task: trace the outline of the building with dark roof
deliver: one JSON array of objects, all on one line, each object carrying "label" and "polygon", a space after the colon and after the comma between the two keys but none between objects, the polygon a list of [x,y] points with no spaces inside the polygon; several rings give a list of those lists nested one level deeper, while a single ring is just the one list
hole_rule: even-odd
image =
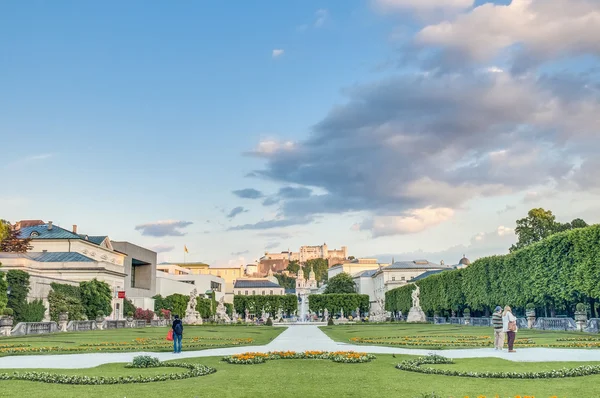
[{"label": "building with dark roof", "polygon": [[239,279],[235,281],[234,288],[234,295],[285,295],[285,289],[277,283],[276,279],[272,277],[268,277],[266,278],[257,278]]}]

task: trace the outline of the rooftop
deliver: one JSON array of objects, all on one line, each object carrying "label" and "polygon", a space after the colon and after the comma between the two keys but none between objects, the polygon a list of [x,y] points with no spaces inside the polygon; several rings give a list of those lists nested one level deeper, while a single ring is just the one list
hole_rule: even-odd
[{"label": "rooftop", "polygon": [[447,271],[447,269],[441,269],[439,270],[433,270],[427,271],[414,278],[411,279],[410,282],[415,282],[423,279],[429,276],[441,273],[442,272]]},{"label": "rooftop", "polygon": [[279,284],[273,282],[265,279],[254,279],[256,280],[248,279],[242,279],[235,282],[234,288],[240,289],[241,288],[282,288]]},{"label": "rooftop", "polygon": [[95,260],[76,252],[30,252],[26,253],[0,253],[0,258],[25,258],[33,260],[39,262],[93,262],[97,260]]},{"label": "rooftop", "polygon": [[395,262],[389,266],[383,268],[384,270],[393,269],[449,269],[453,266],[432,263],[426,260],[415,260],[413,261],[403,261]]}]

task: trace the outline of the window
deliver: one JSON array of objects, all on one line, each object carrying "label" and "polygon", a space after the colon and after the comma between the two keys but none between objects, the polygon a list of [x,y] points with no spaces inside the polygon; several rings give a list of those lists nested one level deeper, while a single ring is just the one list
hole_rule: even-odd
[{"label": "window", "polygon": [[245,295],[248,295],[248,290],[246,290],[245,293]]},{"label": "window", "polygon": [[131,268],[131,287],[133,288],[135,287],[136,271],[137,267],[132,265]]},{"label": "window", "polygon": [[403,282],[405,279],[404,275],[401,279]]},{"label": "window", "polygon": [[273,295],[273,290],[270,290],[270,295]]},{"label": "window", "polygon": [[264,290],[262,290],[261,294],[264,295],[266,295],[266,291]]},{"label": "window", "polygon": [[221,292],[221,284],[213,281],[211,281],[211,290],[218,292]]},{"label": "window", "polygon": [[252,295],[256,295],[256,291],[254,289],[252,292]]},{"label": "window", "polygon": [[396,278],[393,276],[392,279],[392,281],[395,281]]}]

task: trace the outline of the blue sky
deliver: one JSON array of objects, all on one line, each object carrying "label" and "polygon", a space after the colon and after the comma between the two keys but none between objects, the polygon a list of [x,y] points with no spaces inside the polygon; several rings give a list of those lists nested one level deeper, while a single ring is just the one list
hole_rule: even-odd
[{"label": "blue sky", "polygon": [[[587,160],[585,151],[573,149],[597,137],[589,112],[571,115],[569,120],[538,111],[536,120],[521,118],[519,108],[570,100],[577,110],[595,106],[596,94],[581,89],[597,84],[598,48],[592,43],[566,42],[558,52],[545,49],[526,26],[517,26],[511,45],[498,44],[497,53],[483,56],[475,38],[478,34],[494,43],[496,31],[459,35],[481,26],[471,22],[488,9],[491,20],[500,20],[508,9],[515,21],[521,16],[515,4],[462,0],[418,2],[411,0],[348,1],[160,2],[16,2],[0,4],[0,136],[4,155],[0,167],[5,189],[0,190],[1,216],[12,221],[38,217],[67,227],[78,223],[81,232],[106,235],[163,250],[161,260],[181,260],[184,243],[191,250],[188,259],[223,264],[255,261],[267,247],[282,250],[308,244],[347,245],[353,255],[395,254],[409,258],[421,254],[433,261],[455,262],[463,250],[475,257],[507,249],[513,236],[507,229],[532,206],[547,206],[563,220],[580,216],[596,223],[596,178],[578,169]],[[524,79],[539,96],[526,103],[508,105],[501,99],[476,112],[503,115],[507,121],[490,121],[490,126],[472,128],[478,137],[496,137],[525,125],[557,159],[570,159],[566,165],[532,150],[527,141],[485,139],[454,148],[466,132],[452,129],[441,131],[447,150],[434,149],[439,140],[416,145],[414,139],[432,132],[434,124],[476,126],[473,114],[460,110],[467,95],[491,96],[479,87],[515,89],[517,79]],[[576,17],[593,18],[598,9],[592,1],[576,0],[570,16],[545,6],[538,0],[526,5],[544,23],[557,22],[566,29]],[[451,102],[456,113],[468,115],[464,122],[424,109],[439,100],[438,110],[448,105],[430,93],[449,84],[458,94]],[[307,188],[309,197],[274,195],[283,187]],[[430,28],[442,23],[454,24],[456,35],[440,35]],[[261,199],[240,198],[231,192],[250,188],[261,192]],[[395,154],[377,140],[406,141]],[[503,70],[493,85],[482,70]],[[538,178],[516,182],[526,168]],[[163,221],[153,235],[145,227]],[[516,47],[535,55],[525,59]],[[529,159],[520,164],[507,165],[515,159]],[[265,197],[278,203],[263,206]],[[409,166],[398,159],[414,158]],[[515,69],[526,64],[525,75]],[[561,136],[566,130],[580,135]],[[411,170],[421,160],[424,167]],[[564,205],[575,200],[579,206]],[[462,173],[448,173],[454,167]]]}]

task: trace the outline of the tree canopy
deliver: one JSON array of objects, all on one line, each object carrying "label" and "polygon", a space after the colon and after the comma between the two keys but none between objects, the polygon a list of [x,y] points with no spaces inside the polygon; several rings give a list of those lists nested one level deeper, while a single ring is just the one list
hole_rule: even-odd
[{"label": "tree canopy", "polygon": [[353,279],[350,274],[343,272],[337,275],[336,275],[329,280],[325,289],[324,294],[331,294],[338,293],[336,294],[349,293],[356,293],[356,286]]},{"label": "tree canopy", "polygon": [[81,301],[85,309],[88,319],[95,319],[99,311],[102,311],[104,315],[109,316],[112,312],[112,291],[110,287],[107,283],[98,280],[94,278],[93,280],[89,281],[80,282],[80,289]]},{"label": "tree canopy", "polygon": [[13,228],[4,220],[0,220],[0,252],[9,252],[24,253],[32,248],[31,243],[30,245],[31,238],[21,239],[19,236],[19,232]]},{"label": "tree canopy", "polygon": [[328,260],[320,258],[315,258],[317,259],[313,259],[306,261],[304,268],[304,275],[307,280],[309,277],[309,273],[311,270],[314,271],[316,280],[320,282],[327,280],[328,274]]},{"label": "tree canopy", "polygon": [[518,239],[517,243],[511,246],[510,252],[523,248],[533,243],[538,242],[554,234],[568,230],[586,227],[589,225],[583,220],[578,218],[569,223],[563,223],[557,222],[555,217],[552,211],[541,208],[534,208],[529,211],[527,217],[517,220],[515,231]]}]

